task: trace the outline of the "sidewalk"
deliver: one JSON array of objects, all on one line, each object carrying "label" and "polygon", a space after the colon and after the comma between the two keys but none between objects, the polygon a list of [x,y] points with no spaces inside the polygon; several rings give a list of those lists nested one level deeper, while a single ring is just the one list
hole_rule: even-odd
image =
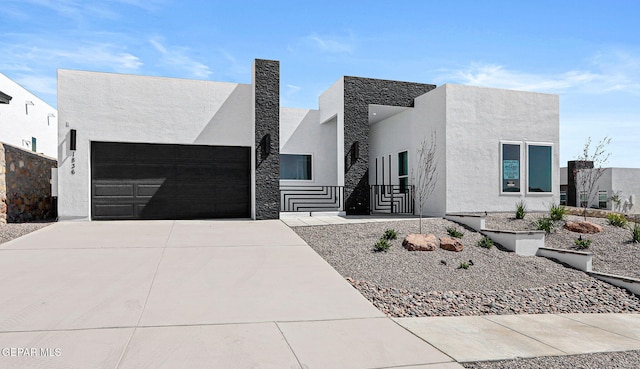
[{"label": "sidewalk", "polygon": [[535,315],[470,316],[463,317],[398,318],[394,320],[421,338],[459,362],[488,361],[545,356],[570,355],[602,352],[636,350],[640,350],[640,314],[541,314]]}]

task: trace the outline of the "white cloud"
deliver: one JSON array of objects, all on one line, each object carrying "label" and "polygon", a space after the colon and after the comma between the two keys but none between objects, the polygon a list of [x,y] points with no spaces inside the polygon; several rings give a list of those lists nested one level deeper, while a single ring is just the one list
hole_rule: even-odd
[{"label": "white cloud", "polygon": [[313,33],[298,40],[297,44],[286,48],[293,54],[297,54],[305,50],[305,52],[312,51],[333,54],[351,54],[355,51],[356,41],[356,37],[352,32],[348,32],[348,34],[343,36],[331,35],[333,36],[323,35]]},{"label": "white cloud", "polygon": [[55,96],[57,93],[57,78],[53,77],[45,76],[32,75],[18,74],[15,79],[20,85],[24,87],[28,90],[37,95],[51,95]]},{"label": "white cloud", "polygon": [[444,70],[438,80],[479,86],[494,87],[530,91],[548,92],[552,93],[571,92],[599,94],[616,91],[634,94],[640,94],[640,59],[624,52],[610,52],[606,53],[600,53],[591,59],[587,67],[556,73],[534,73],[508,69],[504,66],[495,64],[472,63],[467,67],[456,70]]},{"label": "white cloud", "polygon": [[207,78],[213,73],[208,66],[191,58],[191,57],[187,55],[188,49],[179,47],[168,49],[158,38],[150,39],[150,42],[155,49],[161,54],[161,61],[165,64],[173,67],[177,67],[188,73],[190,77],[199,78]]}]

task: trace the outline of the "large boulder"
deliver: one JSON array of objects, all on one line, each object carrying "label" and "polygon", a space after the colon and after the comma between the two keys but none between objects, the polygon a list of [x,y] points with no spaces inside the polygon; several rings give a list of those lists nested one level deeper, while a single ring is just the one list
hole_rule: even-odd
[{"label": "large boulder", "polygon": [[603,231],[603,227],[593,223],[585,221],[580,221],[576,222],[568,222],[565,224],[565,228],[573,232],[587,234],[591,234],[598,233]]},{"label": "large boulder", "polygon": [[450,251],[458,252],[462,251],[464,247],[460,240],[453,238],[443,237],[441,238],[440,239],[440,248]]},{"label": "large boulder", "polygon": [[410,234],[405,237],[402,244],[407,250],[412,251],[435,251],[438,247],[438,240],[435,235],[431,234]]}]

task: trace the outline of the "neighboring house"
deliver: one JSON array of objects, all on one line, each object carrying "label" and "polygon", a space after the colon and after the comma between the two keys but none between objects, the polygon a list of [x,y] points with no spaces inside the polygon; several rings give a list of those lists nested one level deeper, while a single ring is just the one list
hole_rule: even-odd
[{"label": "neighboring house", "polygon": [[634,214],[640,213],[640,206],[637,202],[640,194],[640,168],[602,168],[602,174],[595,186],[594,195],[591,199],[587,199],[587,194],[576,185],[576,180],[568,174],[576,172],[580,176],[580,170],[573,169],[577,162],[568,162],[569,166],[560,168],[560,187],[561,201],[564,205],[583,207],[588,200],[587,206],[591,208],[603,209]]},{"label": "neighboring house", "polygon": [[42,100],[0,72],[0,141],[18,147],[54,158],[58,157],[57,146],[57,111]]},{"label": "neighboring house", "polygon": [[511,211],[522,198],[531,211],[547,209],[550,203],[559,201],[559,112],[558,95],[554,95],[454,85],[435,85],[344,76],[319,97],[319,109],[292,109],[279,107],[279,62],[255,60],[252,84],[240,84],[62,70],[58,72],[59,90],[59,215],[61,219],[167,219],[233,217],[261,219],[278,219],[280,212],[333,210],[355,215],[376,212],[414,212],[413,193],[417,147],[436,133],[439,181],[423,212],[426,216],[457,212]]}]

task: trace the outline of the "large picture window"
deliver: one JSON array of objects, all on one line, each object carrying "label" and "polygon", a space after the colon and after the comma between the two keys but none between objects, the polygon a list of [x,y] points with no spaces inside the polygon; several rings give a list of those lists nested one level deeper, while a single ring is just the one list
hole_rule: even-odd
[{"label": "large picture window", "polygon": [[312,180],[312,159],[311,155],[297,154],[280,154],[280,179],[287,180]]},{"label": "large picture window", "polygon": [[528,146],[528,192],[539,193],[548,193],[552,192],[552,147],[548,145],[538,145],[532,144]]},{"label": "large picture window", "polygon": [[502,146],[502,161],[501,165],[502,179],[502,192],[510,192],[519,193],[521,190],[520,166],[521,162],[520,157],[520,144],[510,144],[504,143]]}]

